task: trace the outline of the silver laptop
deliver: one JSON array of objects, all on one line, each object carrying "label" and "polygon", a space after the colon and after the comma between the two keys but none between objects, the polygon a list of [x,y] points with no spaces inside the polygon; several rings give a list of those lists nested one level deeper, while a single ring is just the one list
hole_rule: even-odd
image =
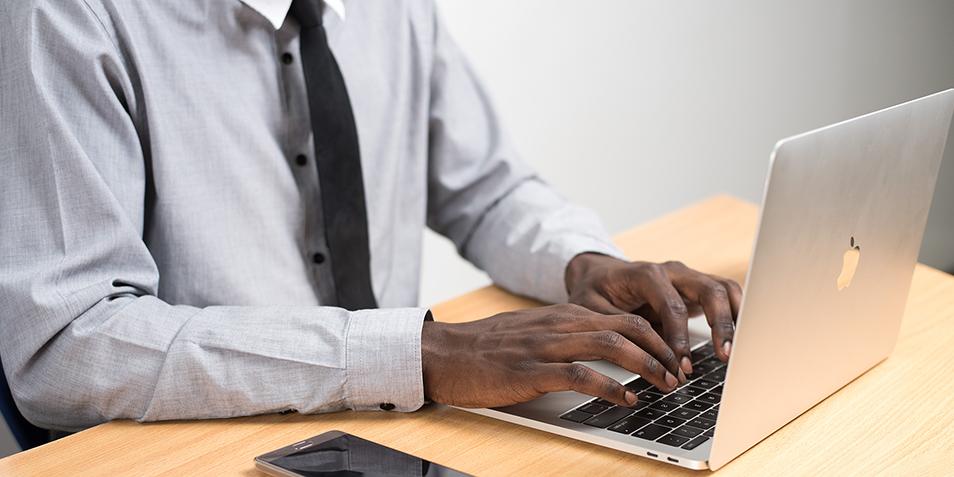
[{"label": "silver laptop", "polygon": [[748,273],[729,366],[715,358],[705,329],[696,331],[692,355],[694,373],[688,382],[668,395],[632,373],[605,362],[588,362],[589,366],[620,381],[639,394],[639,403],[630,409],[573,392],[554,393],[527,403],[501,408],[469,411],[692,469],[719,468],[887,357],[895,344],[954,109],[954,93],[952,89],[779,141],[772,152],[757,238]]}]

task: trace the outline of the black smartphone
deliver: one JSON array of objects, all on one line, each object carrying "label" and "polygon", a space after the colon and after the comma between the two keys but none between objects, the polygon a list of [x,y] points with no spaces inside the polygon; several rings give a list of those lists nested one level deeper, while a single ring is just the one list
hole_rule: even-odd
[{"label": "black smartphone", "polygon": [[342,476],[394,476],[435,477],[442,476],[457,477],[469,475],[340,431],[330,431],[262,455],[255,458],[256,467],[266,473],[279,476]]}]

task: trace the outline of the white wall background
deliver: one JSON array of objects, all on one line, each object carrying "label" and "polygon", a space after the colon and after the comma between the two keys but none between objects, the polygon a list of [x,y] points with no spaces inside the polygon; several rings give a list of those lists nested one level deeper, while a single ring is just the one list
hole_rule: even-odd
[{"label": "white wall background", "polygon": [[[777,139],[954,86],[954,0],[649,1],[645,0],[437,0],[447,23],[487,84],[524,158],[566,196],[599,212],[612,233],[710,195],[724,191],[752,201],[760,201],[769,152]],[[427,238],[421,303],[432,304],[488,282],[485,276],[457,258],[453,248],[433,234]],[[954,165],[945,165],[945,193],[938,197],[932,220],[933,234],[927,239],[925,260],[954,269]]]},{"label": "white wall background", "polygon": [[[768,0],[764,1],[528,0],[438,0],[448,24],[486,81],[519,148],[541,175],[571,199],[598,210],[613,233],[713,193],[728,192],[758,202],[770,149],[779,138],[954,86],[954,0]],[[449,243],[432,234],[426,237],[422,303],[432,304],[488,282],[485,276],[458,258]],[[950,147],[943,186],[932,215],[932,234],[926,239],[925,259],[954,269],[954,146]],[[0,456],[16,449],[5,428],[0,427]]]}]

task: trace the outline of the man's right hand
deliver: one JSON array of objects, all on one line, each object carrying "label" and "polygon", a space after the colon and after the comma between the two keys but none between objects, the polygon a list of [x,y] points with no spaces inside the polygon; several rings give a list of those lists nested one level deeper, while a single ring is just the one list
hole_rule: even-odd
[{"label": "man's right hand", "polygon": [[637,396],[618,382],[575,361],[606,360],[640,375],[663,391],[670,391],[686,379],[674,353],[647,321],[636,315],[603,315],[576,305],[556,305],[499,314],[483,320],[456,324],[425,321],[422,332],[422,360],[425,397],[435,402],[464,407],[498,407],[528,401],[550,392],[571,390],[605,399],[629,407],[637,402]]}]

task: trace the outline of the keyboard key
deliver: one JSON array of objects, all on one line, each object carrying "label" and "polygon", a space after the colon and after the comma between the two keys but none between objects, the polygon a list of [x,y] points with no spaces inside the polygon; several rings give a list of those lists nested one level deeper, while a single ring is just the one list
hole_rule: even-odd
[{"label": "keyboard key", "polygon": [[678,447],[686,443],[690,439],[672,433],[665,436],[657,440],[657,442],[674,447]]},{"label": "keyboard key", "polygon": [[598,414],[608,409],[608,406],[601,405],[594,402],[590,402],[577,409],[580,411],[585,412],[591,414]]},{"label": "keyboard key", "polygon": [[699,417],[689,420],[688,424],[695,427],[705,430],[715,426],[715,421]]},{"label": "keyboard key", "polygon": [[611,402],[604,399],[600,399],[596,400],[591,402],[593,402],[600,405],[608,407],[611,407],[615,405],[615,404]]},{"label": "keyboard key", "polygon": [[703,433],[703,436],[712,437],[714,436],[714,428],[708,430]]},{"label": "keyboard key", "polygon": [[670,413],[669,415],[682,419],[688,420],[696,417],[699,415],[699,411],[694,411],[683,407],[676,410]]},{"label": "keyboard key", "polygon": [[647,381],[641,377],[626,384],[625,383],[625,387],[636,392],[642,391],[652,387],[652,384]]},{"label": "keyboard key", "polygon": [[675,404],[682,404],[691,400],[691,397],[683,394],[674,393],[665,397],[660,401]]},{"label": "keyboard key", "polygon": [[682,419],[677,418],[670,415],[666,415],[654,421],[654,424],[661,425],[672,428],[678,427],[686,423],[686,421]]},{"label": "keyboard key", "polygon": [[712,371],[703,378],[707,379],[720,382],[725,382],[726,371],[724,367],[717,369]]},{"label": "keyboard key", "polygon": [[648,440],[655,440],[670,431],[670,428],[653,424],[649,424],[633,433],[632,436]]},{"label": "keyboard key", "polygon": [[648,391],[645,391],[638,394],[638,399],[645,402],[651,403],[657,401],[663,397],[661,394],[656,393]]},{"label": "keyboard key", "polygon": [[684,383],[678,384],[674,390],[671,392],[677,392],[681,389],[685,387],[689,386],[689,384],[688,379],[686,383]]},{"label": "keyboard key", "polygon": [[713,366],[710,364],[703,363],[693,364],[693,372],[694,376],[698,377],[702,377],[715,370],[716,366]]},{"label": "keyboard key", "polygon": [[638,402],[634,405],[630,406],[622,406],[633,410],[639,410],[644,408],[650,405],[650,403],[642,401],[636,401]]},{"label": "keyboard key", "polygon": [[614,407],[585,421],[584,424],[589,425],[594,427],[605,428],[634,413],[629,409],[621,407]]},{"label": "keyboard key", "polygon": [[710,390],[710,392],[720,394],[720,396],[723,392],[723,386],[721,385]]},{"label": "keyboard key", "polygon": [[704,412],[699,416],[701,417],[710,420],[715,421],[717,420],[718,412],[715,408],[714,408]]},{"label": "keyboard key", "polygon": [[563,419],[574,422],[580,423],[594,416],[593,415],[579,410],[572,410],[560,416],[562,420]]},{"label": "keyboard key", "polygon": [[687,409],[701,412],[706,410],[711,406],[709,403],[702,401],[695,400],[690,402],[682,406]]},{"label": "keyboard key", "polygon": [[695,350],[691,351],[691,357],[693,363],[701,361],[706,358],[714,354],[714,350],[710,343]]},{"label": "keyboard key", "polygon": [[668,412],[674,410],[680,405],[665,401],[661,400],[654,403],[649,406],[650,409],[656,409],[661,411]]},{"label": "keyboard key", "polygon": [[697,387],[690,386],[686,386],[675,391],[675,393],[695,397],[703,394],[707,392],[705,389]]},{"label": "keyboard key", "polygon": [[719,385],[719,382],[713,381],[706,379],[698,379],[691,383],[691,386],[700,387],[710,389]]},{"label": "keyboard key", "polygon": [[684,425],[672,431],[672,433],[689,439],[695,437],[700,434],[704,432],[702,429],[700,429],[686,425]]},{"label": "keyboard key", "polygon": [[708,358],[698,363],[693,364],[693,368],[694,372],[699,373],[708,373],[717,369],[723,366],[723,363],[716,358],[712,357],[713,358]]},{"label": "keyboard key", "polygon": [[682,446],[683,449],[690,450],[694,449],[709,439],[709,437],[703,436],[699,436]]},{"label": "keyboard key", "polygon": [[654,420],[666,414],[664,411],[657,410],[652,408],[645,408],[635,413],[636,416],[647,419]]},{"label": "keyboard key", "polygon": [[695,400],[707,402],[713,405],[718,404],[722,396],[711,392],[700,396]]},{"label": "keyboard key", "polygon": [[630,434],[640,428],[650,423],[650,420],[635,416],[630,416],[619,421],[608,428],[608,429],[612,431],[626,434]]}]

